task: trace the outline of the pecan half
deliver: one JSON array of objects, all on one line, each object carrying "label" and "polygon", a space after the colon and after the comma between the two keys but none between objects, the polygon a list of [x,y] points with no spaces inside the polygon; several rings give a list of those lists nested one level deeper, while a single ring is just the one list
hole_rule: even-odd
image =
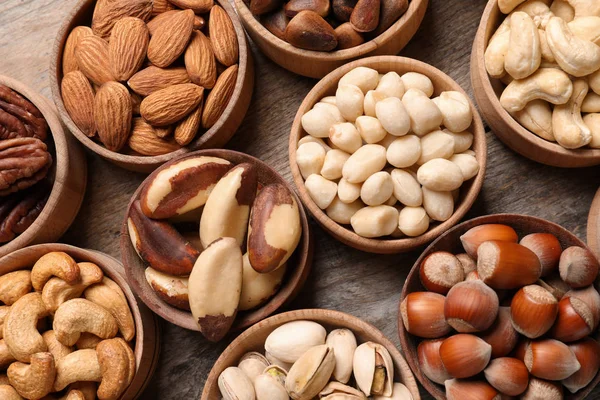
[{"label": "pecan half", "polygon": [[[0,124],[0,138],[3,139],[17,137],[34,137],[43,140],[47,139],[48,129],[48,125],[40,111],[33,104],[16,92],[4,85],[0,85]],[[15,118],[9,118],[4,114],[10,115]],[[19,125],[16,121],[20,122]]]},{"label": "pecan half", "polygon": [[0,243],[8,242],[29,228],[40,214],[48,199],[50,191],[50,184],[43,183],[36,186],[29,190],[8,196],[0,199]]},{"label": "pecan half", "polygon": [[48,151],[45,143],[38,139],[34,138],[16,138],[0,141],[0,196],[6,196],[6,195],[32,186],[45,177],[52,163],[52,158]]}]

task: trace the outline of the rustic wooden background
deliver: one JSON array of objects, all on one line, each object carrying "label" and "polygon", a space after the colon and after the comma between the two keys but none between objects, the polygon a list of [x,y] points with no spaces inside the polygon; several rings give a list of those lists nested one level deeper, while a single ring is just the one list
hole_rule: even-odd
[{"label": "rustic wooden background", "polygon": [[[312,223],[317,243],[313,271],[304,289],[290,308],[327,308],[348,312],[374,324],[399,346],[396,321],[398,302],[403,283],[419,252],[402,255],[384,256],[373,255],[354,250],[337,242]],[[488,137],[488,163],[486,181],[479,197],[467,218],[486,214],[506,212],[521,213],[545,218],[564,226],[585,240],[587,214],[594,194],[600,182],[600,167],[575,170],[552,168],[529,161],[508,149],[489,132]],[[316,81],[290,74],[268,60],[253,47],[256,69],[256,84],[252,103],[240,130],[227,147],[259,157],[273,166],[291,181],[288,159],[288,133],[298,106]],[[0,0],[0,73],[18,79],[51,97],[48,73],[52,45],[62,20],[78,0]],[[469,61],[472,42],[485,4],[485,0],[432,0],[422,25],[413,40],[400,54],[427,62],[447,73],[470,93]],[[92,154],[88,154],[89,169],[88,188],[82,209],[63,241],[78,246],[96,249],[119,258],[119,233],[124,211],[130,196],[145,176],[122,170]],[[216,345],[206,343],[199,334],[187,331],[162,321],[162,350],[158,369],[143,399],[198,399],[212,364],[234,335]],[[600,387],[588,398],[600,400]],[[424,399],[431,398],[422,390]]]}]

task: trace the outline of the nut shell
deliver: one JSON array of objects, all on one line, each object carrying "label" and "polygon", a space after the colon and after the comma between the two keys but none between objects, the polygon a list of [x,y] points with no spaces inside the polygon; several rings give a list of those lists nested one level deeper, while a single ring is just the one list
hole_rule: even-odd
[{"label": "nut shell", "polygon": [[444,312],[446,320],[450,326],[459,332],[467,333],[484,331],[490,327],[496,319],[499,307],[499,302],[497,294],[493,290],[480,280],[464,281],[457,284],[448,292],[445,303]]},{"label": "nut shell", "polygon": [[538,285],[529,285],[519,290],[514,296],[511,303],[511,317],[513,325],[518,332],[530,338],[534,339],[539,337],[546,333],[553,325],[558,312],[558,303],[554,297],[550,292]]},{"label": "nut shell", "polygon": [[582,288],[593,284],[598,275],[599,265],[595,257],[591,254],[589,250],[577,246],[573,246],[564,250],[560,257],[559,270],[562,280],[574,288]]},{"label": "nut shell", "polygon": [[491,355],[491,346],[481,339],[476,336],[468,334],[457,334],[446,339],[440,346],[440,356],[443,364],[450,375],[456,378],[466,378],[474,376],[483,371],[490,361]]},{"label": "nut shell", "polygon": [[540,262],[536,254],[527,248],[519,244],[505,241],[488,241],[483,243],[478,247],[477,268],[479,277],[488,285],[495,289],[513,289],[534,283],[540,278],[542,270]]},{"label": "nut shell", "polygon": [[418,361],[422,372],[431,380],[436,383],[443,385],[446,380],[453,379],[446,370],[443,364],[439,353],[439,349],[442,343],[446,339],[441,339],[425,340],[419,343],[417,350]]},{"label": "nut shell", "polygon": [[555,235],[548,233],[535,233],[524,236],[519,243],[533,251],[539,258],[542,269],[542,276],[546,276],[557,270],[562,250],[560,243]]},{"label": "nut shell", "polygon": [[496,320],[492,326],[486,332],[482,333],[481,338],[492,346],[492,358],[505,357],[514,349],[517,344],[519,338],[519,334],[514,328],[511,319],[509,307],[500,307],[498,313]]},{"label": "nut shell", "polygon": [[561,380],[567,378],[580,369],[580,365],[573,351],[565,344],[557,340],[551,339],[544,339],[546,340],[533,341],[526,346],[524,361],[527,368],[532,375],[541,379],[554,380]]},{"label": "nut shell", "polygon": [[586,303],[579,299],[574,297],[565,298],[558,303],[558,314],[555,322],[549,334],[554,338],[563,342],[572,342],[583,338],[591,333],[594,325],[594,316],[591,309]]},{"label": "nut shell", "polygon": [[493,387],[502,393],[511,396],[516,396],[521,394],[527,389],[529,381],[529,372],[523,362],[517,359],[505,357],[506,358],[498,358],[491,361],[484,371],[485,378]]},{"label": "nut shell", "polygon": [[307,50],[324,51],[332,51],[337,45],[337,39],[334,30],[320,15],[313,11],[305,10],[298,13],[295,17],[291,19],[286,28],[285,33],[285,40],[294,46]]},{"label": "nut shell", "polygon": [[583,340],[569,345],[569,347],[574,353],[581,366],[580,370],[574,373],[574,374],[562,381],[562,383],[571,393],[575,393],[589,384],[597,374],[600,368],[600,344],[592,338],[586,338]]},{"label": "nut shell", "polygon": [[461,242],[466,252],[472,259],[477,260],[477,251],[479,246],[484,242],[493,240],[496,241],[507,241],[516,243],[518,240],[518,236],[513,228],[502,224],[485,224],[470,229],[460,237]]},{"label": "nut shell", "polygon": [[452,287],[465,279],[465,274],[461,262],[452,254],[448,252],[439,251],[431,254],[424,259],[420,267],[419,274],[421,282],[426,289],[433,292],[446,295]]},{"label": "nut shell", "polygon": [[439,294],[428,292],[414,292],[407,295],[405,299],[401,302],[400,311],[404,327],[409,333],[420,337],[433,339],[442,337],[450,333],[451,329],[444,316],[444,309],[445,297]]}]

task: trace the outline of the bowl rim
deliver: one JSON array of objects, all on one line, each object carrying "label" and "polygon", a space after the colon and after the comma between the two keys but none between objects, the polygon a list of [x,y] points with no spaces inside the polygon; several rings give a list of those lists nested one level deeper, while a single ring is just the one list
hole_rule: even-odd
[{"label": "bowl rim", "polygon": [[[58,116],[54,105],[45,97],[27,85],[13,78],[0,74],[0,83],[7,86],[24,97],[38,108],[47,122],[53,141],[54,152],[53,166],[55,173],[48,199],[41,212],[29,228],[12,240],[0,246],[0,256],[25,247],[32,243],[45,225],[53,216],[53,212],[63,196],[67,194],[68,188],[65,184],[71,165],[69,154],[70,149],[64,128]],[[82,205],[84,196],[87,186],[87,179],[83,179],[80,199],[76,205],[75,215],[77,215]],[[85,158],[81,157],[82,176],[87,176],[87,163]]]},{"label": "bowl rim", "polygon": [[207,142],[219,134],[221,129],[232,116],[236,104],[242,96],[242,92],[247,74],[253,74],[251,55],[246,41],[245,32],[231,4],[226,0],[216,0],[216,3],[226,11],[234,27],[238,42],[238,72],[233,93],[227,106],[215,124],[203,134],[198,136],[187,146],[172,152],[156,156],[130,155],[112,151],[88,137],[78,128],[67,111],[62,100],[59,75],[62,81],[62,60],[64,45],[71,30],[76,26],[74,23],[83,13],[88,12],[89,8],[94,7],[97,0],[80,0],[65,18],[57,34],[51,51],[49,75],[53,101],[56,106],[60,118],[74,136],[87,148],[106,159],[118,163],[144,166],[161,164],[169,160],[183,155],[200,148]]},{"label": "bowl rim", "polygon": [[[314,252],[314,237],[305,211],[301,202],[290,183],[269,165],[262,161],[250,155],[232,150],[224,149],[206,149],[187,153],[164,164],[151,173],[138,187],[132,195],[125,211],[120,234],[120,247],[121,259],[128,282],[132,289],[151,310],[159,316],[173,324],[192,331],[199,331],[199,327],[189,311],[179,309],[165,302],[157,296],[144,277],[140,282],[132,270],[139,267],[134,263],[139,263],[145,268],[146,266],[136,253],[131,243],[127,222],[129,211],[134,201],[138,199],[144,186],[153,179],[158,173],[176,163],[185,159],[203,156],[226,157],[238,157],[247,162],[259,165],[270,173],[279,178],[279,183],[284,184],[297,202],[303,231],[300,241],[292,257],[298,257],[296,267],[293,272],[286,271],[285,277],[287,284],[282,284],[275,295],[260,307],[249,310],[239,312],[230,331],[238,331],[246,328],[264,319],[264,315],[271,315],[294,299],[305,284],[312,267]],[[239,317],[240,313],[248,313],[247,317],[240,321]],[[283,290],[287,291],[280,300],[277,296]],[[253,314],[264,312],[263,316],[252,316]],[[141,290],[145,286],[148,290]]]},{"label": "bowl rim", "polygon": [[[397,253],[411,250],[426,244],[457,223],[473,205],[483,185],[487,161],[487,149],[485,131],[481,118],[474,104],[466,92],[459,84],[446,74],[433,66],[420,61],[409,58],[397,56],[373,56],[348,63],[334,70],[319,81],[306,96],[300,106],[294,119],[289,138],[289,163],[295,185],[304,204],[319,224],[345,244],[376,253]],[[318,100],[316,95],[320,91],[335,85],[344,74],[354,68],[362,66],[367,67],[379,62],[384,62],[405,66],[412,71],[420,72],[428,76],[434,75],[445,82],[455,90],[460,92],[467,96],[473,115],[473,121],[469,130],[474,134],[474,143],[472,149],[476,152],[476,156],[480,166],[477,176],[471,179],[468,191],[461,197],[461,201],[450,218],[422,235],[413,238],[387,239],[364,238],[328,217],[324,211],[319,208],[307,193],[302,176],[296,161],[296,155],[297,143],[304,134],[301,124],[301,116],[312,107]]]},{"label": "bowl rim", "polygon": [[593,201],[591,205],[590,210],[588,217],[587,232],[587,239],[588,245],[598,260],[600,261],[600,190],[599,188],[594,197]]},{"label": "bowl rim", "polygon": [[258,322],[235,338],[222,352],[213,365],[206,379],[200,400],[209,400],[210,386],[214,386],[221,371],[230,366],[225,364],[228,357],[250,337],[259,331],[278,327],[288,322],[300,320],[309,320],[330,325],[334,325],[338,328],[346,328],[353,331],[357,328],[372,336],[372,340],[384,346],[392,356],[396,370],[400,371],[405,384],[413,396],[413,400],[421,400],[419,389],[413,373],[401,351],[375,326],[353,315],[340,311],[325,309],[301,309],[277,314]]},{"label": "bowl rim", "polygon": [[[472,84],[474,96],[486,120],[493,121],[499,117],[513,132],[502,133],[498,134],[496,129],[491,130],[503,140],[503,136],[515,134],[525,141],[527,145],[562,157],[575,158],[586,161],[586,165],[600,164],[600,149],[583,148],[577,149],[567,149],[554,142],[547,141],[525,128],[512,117],[501,105],[498,97],[492,86],[491,77],[487,74],[483,60],[485,49],[489,40],[485,38],[486,29],[491,22],[491,14],[496,12],[505,17],[498,9],[498,0],[489,0],[484,10],[474,39],[471,60],[471,79],[479,81],[480,85]],[[482,107],[479,97],[486,97],[492,110],[488,111],[489,107]],[[479,85],[483,90],[475,90]],[[532,159],[529,155],[521,153],[526,157]]]},{"label": "bowl rim", "polygon": [[[415,376],[430,395],[439,400],[446,400],[446,396],[442,394],[440,389],[442,386],[433,382],[423,374],[418,361],[412,352],[416,347],[411,345],[408,338],[415,338],[421,340],[415,336],[410,334],[405,330],[400,311],[400,306],[402,302],[408,294],[414,292],[408,290],[407,282],[419,281],[419,272],[421,263],[436,247],[439,242],[450,236],[455,235],[469,225],[470,228],[484,224],[493,223],[505,224],[510,226],[512,220],[519,219],[533,225],[544,226],[549,230],[560,233],[575,245],[589,249],[586,243],[566,228],[558,224],[545,219],[529,215],[509,213],[497,213],[476,217],[465,221],[453,227],[441,235],[426,248],[420,255],[413,265],[405,281],[398,304],[398,313],[397,317],[398,331],[399,338],[407,360]],[[585,398],[594,388],[600,381],[600,371],[591,383],[585,388],[574,394],[567,392],[566,400],[579,400]],[[600,284],[600,280],[597,280],[596,287]],[[437,392],[433,392],[432,389],[437,389]]]}]

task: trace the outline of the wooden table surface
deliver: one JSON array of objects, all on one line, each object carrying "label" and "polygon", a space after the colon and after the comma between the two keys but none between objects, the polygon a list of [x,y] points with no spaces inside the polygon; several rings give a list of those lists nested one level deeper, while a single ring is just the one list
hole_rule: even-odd
[{"label": "wooden table surface", "polygon": [[[305,287],[289,308],[327,308],[348,312],[375,325],[399,346],[396,321],[399,296],[407,273],[419,255],[418,251],[403,255],[381,256],[356,251],[335,241],[311,221],[315,236],[316,249],[313,270]],[[541,217],[563,225],[585,240],[587,214],[594,194],[600,183],[600,167],[575,170],[557,169],[532,162],[507,149],[492,133],[488,133],[488,163],[486,180],[478,199],[466,218],[504,212],[521,213]],[[264,57],[253,47],[256,69],[256,84],[252,103],[241,128],[227,147],[256,156],[273,166],[291,181],[288,159],[288,133],[298,106],[316,81],[294,75],[282,69]],[[60,24],[77,0],[0,0],[0,73],[19,79],[51,98],[48,73],[51,49]],[[431,64],[447,73],[472,95],[469,73],[471,45],[485,4],[485,0],[432,0],[422,25],[414,38],[401,55],[418,59]],[[88,154],[89,169],[88,188],[81,211],[62,241],[73,245],[99,250],[119,258],[119,233],[124,211],[130,196],[145,176],[122,170],[92,154]],[[162,321],[162,349],[158,369],[143,399],[198,399],[212,364],[234,335],[216,345],[205,342],[200,335]],[[600,399],[600,387],[588,398]],[[432,398],[421,389],[424,400]]]}]

